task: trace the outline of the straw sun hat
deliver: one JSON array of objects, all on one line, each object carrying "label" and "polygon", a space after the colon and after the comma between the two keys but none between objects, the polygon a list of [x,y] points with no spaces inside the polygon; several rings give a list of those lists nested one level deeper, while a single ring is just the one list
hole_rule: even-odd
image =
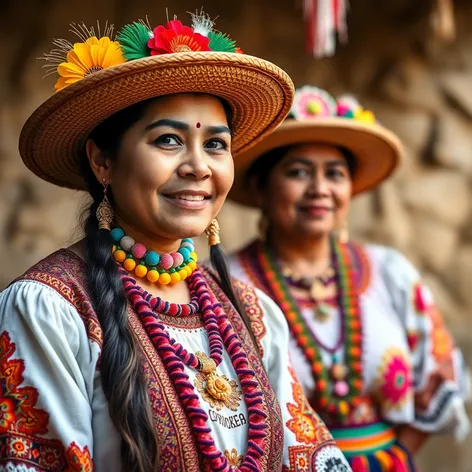
[{"label": "straw sun hat", "polygon": [[251,195],[247,173],[253,163],[264,154],[277,148],[302,144],[325,144],[348,149],[355,156],[356,168],[353,178],[353,195],[369,190],[391,175],[399,163],[403,151],[401,143],[394,134],[376,122],[373,113],[363,109],[352,96],[344,96],[336,100],[326,92],[316,87],[305,86],[296,91],[293,105],[288,119],[274,132],[261,140],[254,146],[238,155],[235,161],[236,180],[230,194],[231,199],[247,206],[257,206]]},{"label": "straw sun hat", "polygon": [[179,93],[205,93],[220,97],[228,102],[233,112],[234,134],[232,144],[233,153],[244,151],[278,126],[288,113],[293,99],[294,89],[291,79],[285,72],[270,62],[244,54],[228,36],[213,29],[213,23],[203,12],[192,16],[192,27],[184,26],[180,21],[172,20],[167,25],[153,28],[141,21],[126,25],[113,40],[111,27],[106,28],[102,35],[82,25],[72,25],[72,30],[79,38],[80,42],[73,44],[65,40],[54,40],[55,49],[45,56],[50,72],[59,74],[55,94],[38,108],[27,121],[21,133],[19,145],[21,157],[29,169],[45,180],[58,185],[75,189],[84,189],[84,184],[79,167],[79,157],[89,134],[98,124],[115,113],[133,104],[150,98]]}]

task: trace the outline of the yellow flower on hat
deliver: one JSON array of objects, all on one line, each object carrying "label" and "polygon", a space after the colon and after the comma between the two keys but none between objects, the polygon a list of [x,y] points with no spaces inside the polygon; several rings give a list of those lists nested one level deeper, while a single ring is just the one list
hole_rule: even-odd
[{"label": "yellow flower on hat", "polygon": [[117,41],[113,41],[108,37],[103,37],[99,39],[95,36],[88,38],[84,43],[75,43],[73,47],[67,54],[66,61],[59,64],[57,70],[60,76],[55,85],[56,91],[59,91],[72,84],[96,72],[125,62],[120,45]]}]

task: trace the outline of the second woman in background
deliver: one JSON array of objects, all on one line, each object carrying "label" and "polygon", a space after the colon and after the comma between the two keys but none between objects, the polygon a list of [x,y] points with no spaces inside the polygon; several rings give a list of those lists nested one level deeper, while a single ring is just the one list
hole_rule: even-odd
[{"label": "second woman in background", "polygon": [[274,299],[283,310],[291,331],[290,351],[297,375],[312,405],[324,419],[355,471],[414,471],[414,456],[429,434],[452,430],[461,437],[469,429],[464,407],[467,385],[463,359],[446,329],[427,287],[423,284],[417,271],[402,254],[391,248],[347,242],[346,220],[351,198],[378,185],[392,173],[399,161],[402,151],[399,141],[393,134],[378,124],[370,111],[362,109],[352,97],[333,98],[321,89],[306,86],[297,92],[291,115],[279,129],[236,160],[236,182],[231,197],[240,203],[262,208],[261,237],[231,259],[233,275],[251,282]]}]

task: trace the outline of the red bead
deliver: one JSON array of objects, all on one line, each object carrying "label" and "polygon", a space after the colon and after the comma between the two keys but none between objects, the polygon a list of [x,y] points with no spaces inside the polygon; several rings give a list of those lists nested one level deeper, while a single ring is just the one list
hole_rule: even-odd
[{"label": "red bead", "polygon": [[328,404],[328,399],[325,397],[323,397],[319,399],[318,403],[321,409],[326,409],[326,408]]},{"label": "red bead", "polygon": [[295,334],[299,334],[303,331],[303,327],[299,324],[297,324],[293,326],[292,329]]},{"label": "red bead", "polygon": [[350,349],[350,354],[355,357],[360,357],[361,353],[361,351],[359,347],[358,347],[355,346]]},{"label": "red bead", "polygon": [[361,373],[362,371],[362,363],[360,362],[354,362],[352,365],[352,369],[357,373]]},{"label": "red bead", "polygon": [[353,382],[353,386],[360,391],[362,389],[363,385],[363,381],[359,379],[355,379]]},{"label": "red bead", "polygon": [[284,301],[280,304],[280,308],[281,308],[283,312],[290,310],[291,306],[289,302],[288,301]]},{"label": "red bead", "polygon": [[314,357],[315,353],[315,349],[310,347],[311,348],[307,348],[305,352],[307,356],[311,358],[312,357]]},{"label": "red bead", "polygon": [[169,307],[168,314],[172,316],[173,316],[177,315],[180,310],[179,309],[179,305],[175,304],[176,303],[171,303]]}]

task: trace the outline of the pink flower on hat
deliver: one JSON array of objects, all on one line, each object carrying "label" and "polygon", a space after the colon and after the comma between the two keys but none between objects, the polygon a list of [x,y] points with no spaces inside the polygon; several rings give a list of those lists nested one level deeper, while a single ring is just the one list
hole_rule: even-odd
[{"label": "pink flower on hat", "polygon": [[291,114],[294,118],[300,120],[323,117],[336,116],[336,112],[337,108],[335,99],[329,94],[323,90],[316,87],[309,86],[305,86],[296,91],[293,106],[292,104]]}]

